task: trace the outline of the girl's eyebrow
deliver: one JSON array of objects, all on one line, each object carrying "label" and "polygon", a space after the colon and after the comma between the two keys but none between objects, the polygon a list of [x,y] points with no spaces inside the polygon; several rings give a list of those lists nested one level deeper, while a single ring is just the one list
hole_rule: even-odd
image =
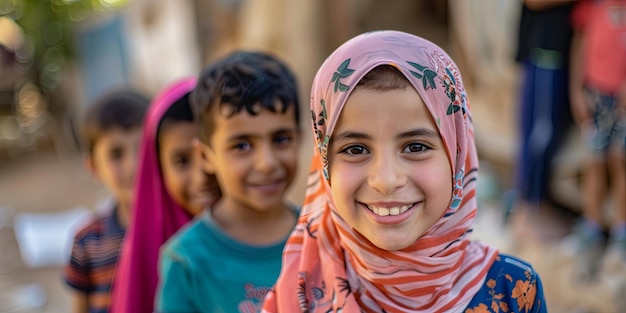
[{"label": "girl's eyebrow", "polygon": [[336,135],[332,135],[330,138],[329,142],[329,146],[334,144],[338,142],[345,141],[352,139],[369,139],[372,137],[366,134],[352,131],[345,131]]},{"label": "girl's eyebrow", "polygon": [[[434,130],[426,128],[419,128],[402,133],[397,136],[398,139],[402,139],[418,137],[441,138],[438,132]],[[372,137],[368,134],[351,131],[345,131],[331,137],[331,141],[340,141],[350,139],[369,139]]]},{"label": "girl's eyebrow", "polygon": [[419,128],[414,130],[413,130],[399,134],[397,137],[400,139],[415,137],[423,137],[436,138],[440,138],[440,134],[436,131],[431,129],[425,128]]},{"label": "girl's eyebrow", "polygon": [[337,140],[352,139],[366,139],[370,138],[370,136],[366,134],[357,132],[349,131],[345,131],[341,133],[340,133],[335,136],[331,136],[333,137]]}]

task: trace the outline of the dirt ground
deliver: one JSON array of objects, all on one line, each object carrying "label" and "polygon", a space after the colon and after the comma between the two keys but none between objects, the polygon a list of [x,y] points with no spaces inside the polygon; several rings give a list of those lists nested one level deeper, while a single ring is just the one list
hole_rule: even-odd
[{"label": "dirt ground", "polygon": [[60,158],[54,154],[48,153],[36,154],[32,153],[0,164],[0,245],[2,249],[0,256],[0,312],[70,312],[69,295],[60,280],[60,267],[55,265],[39,267],[30,267],[26,265],[20,253],[14,223],[23,214],[39,213],[44,214],[58,213],[77,208],[90,208],[99,194],[101,189],[89,176],[82,166],[82,162],[77,155]]}]

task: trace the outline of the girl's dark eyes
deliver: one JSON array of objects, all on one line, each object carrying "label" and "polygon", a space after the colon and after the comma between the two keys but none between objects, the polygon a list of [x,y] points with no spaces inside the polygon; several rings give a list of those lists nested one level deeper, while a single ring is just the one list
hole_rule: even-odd
[{"label": "girl's dark eyes", "polygon": [[[351,145],[341,150],[340,153],[351,155],[358,155],[367,154],[371,152],[361,145]],[[402,153],[418,153],[427,151],[430,148],[425,145],[418,143],[409,143],[403,148]]]},{"label": "girl's dark eyes", "polygon": [[369,152],[365,147],[358,145],[351,145],[353,146],[349,146],[340,151],[340,153],[344,153],[350,155],[359,155],[364,154]]},{"label": "girl's dark eyes", "polygon": [[405,151],[410,153],[423,152],[427,150],[428,148],[428,147],[422,144],[418,143],[409,143],[411,144],[407,144],[404,149]]}]

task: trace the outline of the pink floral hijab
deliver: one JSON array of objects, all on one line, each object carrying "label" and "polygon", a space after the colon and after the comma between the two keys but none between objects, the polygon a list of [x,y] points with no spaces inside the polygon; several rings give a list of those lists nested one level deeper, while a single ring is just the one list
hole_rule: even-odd
[{"label": "pink floral hijab", "polygon": [[[284,250],[282,271],[274,289],[267,296],[262,312],[462,312],[483,284],[487,273],[498,253],[495,248],[469,239],[477,209],[476,186],[478,163],[469,105],[458,68],[449,56],[438,46],[417,36],[397,31],[377,31],[360,35],[346,42],[327,58],[317,73],[311,90],[311,105],[316,149],[308,179],[305,202],[297,225],[289,239]],[[437,223],[411,246],[399,251],[383,250],[362,239],[336,212],[328,179],[327,146],[343,107],[353,89],[364,75],[379,65],[393,65],[406,77],[422,98],[436,123],[444,142],[454,175],[453,195],[449,205]]]},{"label": "pink floral hijab", "polygon": [[110,312],[126,313],[131,312],[153,312],[154,297],[158,279],[157,266],[159,251],[162,244],[173,234],[192,218],[190,214],[173,200],[166,189],[160,169],[159,158],[157,150],[157,134],[159,123],[168,109],[177,101],[195,87],[196,78],[185,78],[168,86],[156,96],[148,110],[144,123],[140,149],[140,161],[136,179],[135,204],[133,208],[132,217],[123,245],[113,284]]}]

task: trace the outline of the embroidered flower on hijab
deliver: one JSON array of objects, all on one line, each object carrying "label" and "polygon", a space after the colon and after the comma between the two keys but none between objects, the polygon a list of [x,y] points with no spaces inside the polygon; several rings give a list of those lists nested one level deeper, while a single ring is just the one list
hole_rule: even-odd
[{"label": "embroidered flower on hijab", "polygon": [[441,80],[444,88],[446,96],[450,99],[450,103],[445,114],[450,115],[459,111],[461,111],[464,116],[466,112],[466,92],[459,82],[461,81],[460,72],[454,63],[450,59],[443,55],[438,51],[433,51],[430,55],[432,64]]},{"label": "embroidered flower on hijab", "polygon": [[442,79],[443,85],[445,92],[447,96],[451,101],[448,107],[446,114],[449,115],[455,113],[461,109],[461,99],[457,92],[456,87],[456,83],[450,71],[446,67],[445,72],[446,72]]},{"label": "embroidered flower on hijab", "polygon": [[330,81],[334,82],[334,92],[340,91],[343,92],[347,91],[349,88],[349,86],[342,83],[341,84],[341,79],[349,77],[354,71],[353,69],[348,68],[351,59],[349,58],[342,62],[338,69],[333,73],[332,80]]},{"label": "embroidered flower on hijab", "polygon": [[465,174],[463,169],[460,169],[456,174],[454,184],[451,203],[450,208],[454,209],[458,208],[462,200],[463,192],[463,182]]},{"label": "embroidered flower on hijab", "polygon": [[327,155],[327,151],[328,145],[330,140],[329,135],[324,135],[326,132],[326,125],[327,113],[326,109],[325,100],[321,98],[320,102],[322,109],[317,117],[312,109],[311,111],[313,123],[313,129],[317,143],[317,147],[320,153],[322,159],[323,171],[325,177],[328,181],[329,177],[327,168],[328,162]]},{"label": "embroidered flower on hijab", "polygon": [[406,62],[419,71],[417,72],[410,70],[410,73],[417,78],[422,80],[424,90],[432,89],[436,89],[436,85],[433,78],[437,77],[437,73],[427,67],[417,63],[409,61]]},{"label": "embroidered flower on hijab", "polygon": [[[450,99],[450,103],[445,114],[450,115],[457,112],[462,109],[464,115],[465,113],[465,96],[464,91],[459,91],[457,85],[457,76],[459,75],[454,73],[459,71],[450,69],[454,64],[446,65],[444,62],[440,61],[437,55],[433,54],[432,62],[435,66],[435,70],[433,70],[428,67],[414,62],[408,61],[406,62],[418,71],[410,70],[410,73],[417,78],[422,80],[423,87],[425,90],[436,89],[435,78],[439,76],[443,84],[442,86],[445,90],[446,96]],[[442,70],[439,74],[435,71],[438,69]]]},{"label": "embroidered flower on hijab", "polygon": [[318,143],[318,149],[321,149],[321,144],[323,141],[323,135],[325,132],[326,114],[325,103],[323,99],[320,101],[322,106],[322,110],[319,114],[319,118],[316,118],[315,112],[312,109],[311,112],[313,123],[313,127],[316,139]]},{"label": "embroidered flower on hijab", "polygon": [[300,309],[304,312],[308,311],[308,303],[306,295],[306,279],[307,273],[305,272],[300,272],[298,275],[298,283],[297,296]]}]

